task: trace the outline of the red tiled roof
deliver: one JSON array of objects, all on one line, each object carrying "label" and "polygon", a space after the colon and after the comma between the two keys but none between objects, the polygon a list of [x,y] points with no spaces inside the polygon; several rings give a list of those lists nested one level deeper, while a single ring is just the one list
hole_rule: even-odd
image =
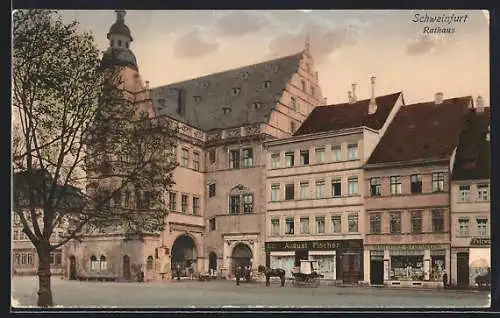
[{"label": "red tiled roof", "polygon": [[401,107],[369,159],[366,165],[383,163],[400,162],[422,159],[443,159],[450,158],[454,149],[458,143],[460,132],[467,117],[469,104],[470,106],[472,102],[472,97],[468,96],[466,97],[454,98],[444,100],[442,104],[437,105],[433,102],[421,103]]},{"label": "red tiled roof", "polygon": [[375,129],[380,129],[383,125],[398,99],[403,94],[400,92],[392,94],[376,97],[377,110],[373,115],[368,114],[368,107],[370,99],[358,101],[352,104],[348,103],[315,107],[294,135],[302,135],[314,133],[366,126]]},{"label": "red tiled roof", "polygon": [[477,112],[472,109],[460,135],[459,143],[455,160],[452,176],[452,180],[463,180],[486,179],[490,178],[491,156],[490,142],[486,140],[486,136],[490,122],[490,107],[484,109],[484,112]]}]

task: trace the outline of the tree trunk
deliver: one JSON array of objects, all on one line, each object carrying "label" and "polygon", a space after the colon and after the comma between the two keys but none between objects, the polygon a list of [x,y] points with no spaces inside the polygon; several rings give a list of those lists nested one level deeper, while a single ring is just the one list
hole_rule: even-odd
[{"label": "tree trunk", "polygon": [[51,279],[50,258],[49,245],[43,244],[37,249],[39,261],[38,268],[39,286],[37,306],[41,307],[49,307],[53,306],[52,294],[51,287]]}]

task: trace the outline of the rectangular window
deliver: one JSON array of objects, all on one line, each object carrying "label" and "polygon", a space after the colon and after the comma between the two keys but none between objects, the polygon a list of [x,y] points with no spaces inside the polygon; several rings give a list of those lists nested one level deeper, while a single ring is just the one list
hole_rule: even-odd
[{"label": "rectangular window", "polygon": [[286,167],[293,167],[294,165],[294,153],[292,152],[286,152],[285,155]]},{"label": "rectangular window", "polygon": [[316,233],[321,234],[321,233],[325,233],[325,217],[323,216],[318,216],[320,217],[316,217]]},{"label": "rectangular window", "polygon": [[358,189],[358,176],[348,177],[348,195],[351,196],[357,195],[359,194]]},{"label": "rectangular window", "polygon": [[335,145],[333,146],[332,147],[333,161],[340,161],[342,160],[341,151],[341,145]]},{"label": "rectangular window", "polygon": [[285,187],[285,200],[293,200],[294,198],[294,184],[286,184]]},{"label": "rectangular window", "polygon": [[211,218],[209,221],[209,230],[211,231],[215,231],[216,229],[216,218]]},{"label": "rectangular window", "polygon": [[215,163],[216,161],[216,150],[214,149],[210,149],[209,152],[209,160],[211,164]]},{"label": "rectangular window", "polygon": [[294,110],[296,110],[297,106],[296,98],[293,96],[292,96],[290,101],[291,103],[290,102],[290,107]]},{"label": "rectangular window", "polygon": [[14,257],[15,261],[14,260],[14,264],[19,265],[21,264],[21,255],[17,253],[16,253]]},{"label": "rectangular window", "polygon": [[457,221],[459,221],[459,235],[462,236],[469,236],[469,219],[467,218],[461,218]]},{"label": "rectangular window", "polygon": [[442,209],[435,209],[437,210],[432,210],[432,226],[433,232],[443,232],[444,230],[444,210]]},{"label": "rectangular window", "polygon": [[300,161],[301,165],[308,165],[309,163],[309,150],[301,150],[300,153]]},{"label": "rectangular window", "polygon": [[331,217],[332,225],[332,231],[335,233],[341,233],[342,229],[341,228],[342,221],[341,223],[341,215],[335,215]]},{"label": "rectangular window", "polygon": [[348,160],[355,160],[359,158],[358,155],[358,145],[356,144],[349,144],[347,148],[348,150]]},{"label": "rectangular window", "polygon": [[417,174],[415,175],[411,175],[410,179],[411,181],[411,193],[422,193],[422,176]]},{"label": "rectangular window", "polygon": [[271,201],[273,201],[274,202],[279,200],[279,193],[280,185],[278,184],[274,185],[271,185]]},{"label": "rectangular window", "polygon": [[380,178],[378,177],[373,177],[375,178],[370,178],[370,192],[371,196],[380,196],[381,194],[381,189]]},{"label": "rectangular window", "polygon": [[324,198],[324,189],[325,185],[324,181],[320,180],[322,181],[316,181],[316,199],[319,199]]},{"label": "rectangular window", "polygon": [[323,148],[318,148],[316,149],[315,150],[315,160],[316,164],[319,164],[324,163],[325,155],[325,149]]},{"label": "rectangular window", "polygon": [[21,230],[17,229],[14,229],[13,232],[13,241],[18,241],[20,238],[19,231]]},{"label": "rectangular window", "polygon": [[199,171],[200,169],[200,154],[198,152],[194,152],[193,155],[193,169]]},{"label": "rectangular window", "polygon": [[184,147],[181,152],[181,166],[184,167],[188,167],[189,155],[188,149],[184,149]]},{"label": "rectangular window", "polygon": [[421,233],[422,231],[422,211],[412,211],[411,214],[411,233]]},{"label": "rectangular window", "polygon": [[379,213],[372,213],[370,216],[370,232],[374,234],[379,233],[381,233],[381,214]]},{"label": "rectangular window", "polygon": [[390,213],[390,233],[393,234],[397,234],[401,233],[401,213],[399,212],[394,212]]},{"label": "rectangular window", "polygon": [[231,150],[230,153],[230,168],[233,169],[238,169],[240,166],[240,151],[238,150]]},{"label": "rectangular window", "polygon": [[33,260],[34,256],[32,253],[28,253],[27,256],[27,263],[28,265],[32,265],[34,264]]},{"label": "rectangular window", "polygon": [[248,214],[253,213],[253,199],[254,199],[252,194],[246,194],[244,195],[243,196],[243,210],[245,214]]},{"label": "rectangular window", "polygon": [[244,168],[248,168],[253,166],[253,149],[251,148],[245,148],[247,149],[243,149],[243,166]]},{"label": "rectangular window", "polygon": [[303,217],[301,218],[300,219],[300,233],[303,234],[309,234],[309,218],[307,217]]},{"label": "rectangular window", "polygon": [[176,195],[178,195],[174,192],[169,192],[169,210],[172,211],[176,211]]},{"label": "rectangular window", "polygon": [[351,232],[358,232],[358,214],[356,213],[350,213],[348,216],[348,231]]},{"label": "rectangular window", "polygon": [[272,168],[279,168],[280,164],[280,154],[272,154],[271,157],[271,164]]},{"label": "rectangular window", "polygon": [[307,182],[301,182],[300,185],[300,199],[308,199],[309,197],[309,183]]},{"label": "rectangular window", "polygon": [[230,196],[230,214],[234,215],[239,214],[240,214],[240,196],[238,195],[234,196]]},{"label": "rectangular window", "polygon": [[208,187],[209,187],[209,197],[213,197],[216,196],[216,184],[214,183],[210,183]]},{"label": "rectangular window", "polygon": [[285,234],[289,234],[290,235],[294,234],[294,218],[286,218],[285,230]]},{"label": "rectangular window", "polygon": [[459,201],[464,202],[466,202],[470,200],[470,185],[466,184],[462,184],[464,185],[459,185]]},{"label": "rectangular window", "polygon": [[489,184],[479,184],[477,185],[478,191],[478,200],[483,201],[489,201],[489,194],[490,190],[489,188]]},{"label": "rectangular window", "polygon": [[186,214],[188,209],[188,195],[182,194],[181,197],[181,210],[183,214]]},{"label": "rectangular window", "polygon": [[280,232],[280,220],[278,219],[272,219],[271,222],[271,236],[279,236]]},{"label": "rectangular window", "polygon": [[194,216],[198,216],[199,214],[200,206],[199,208],[200,203],[200,199],[197,197],[193,197],[193,214]]},{"label": "rectangular window", "polygon": [[476,235],[482,237],[487,237],[489,236],[488,229],[488,219],[484,218],[477,218],[476,221]]},{"label": "rectangular window", "polygon": [[443,192],[444,190],[444,183],[445,177],[444,173],[440,172],[441,173],[433,173],[432,176],[432,191],[435,192]]},{"label": "rectangular window", "polygon": [[390,179],[390,190],[392,195],[397,195],[402,193],[401,176],[391,176]]},{"label": "rectangular window", "polygon": [[339,177],[334,177],[332,180],[332,197],[340,197],[341,195],[341,178]]}]

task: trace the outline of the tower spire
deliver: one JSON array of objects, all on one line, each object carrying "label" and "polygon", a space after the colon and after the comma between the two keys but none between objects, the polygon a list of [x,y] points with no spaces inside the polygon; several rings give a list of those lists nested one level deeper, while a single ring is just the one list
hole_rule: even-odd
[{"label": "tower spire", "polygon": [[115,10],[115,11],[117,18],[117,23],[118,21],[120,22],[124,22],[125,14],[126,16],[126,11],[124,10]]}]

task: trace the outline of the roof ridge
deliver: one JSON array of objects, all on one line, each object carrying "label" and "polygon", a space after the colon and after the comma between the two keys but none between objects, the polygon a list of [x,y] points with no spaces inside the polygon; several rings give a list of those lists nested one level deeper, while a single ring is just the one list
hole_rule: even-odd
[{"label": "roof ridge", "polygon": [[[348,105],[353,105],[371,100],[371,98],[366,98],[368,99],[358,100],[352,104],[347,101],[347,102],[338,103],[334,104],[324,105],[319,105],[314,108],[319,108],[331,107],[336,106],[345,105],[350,104]],[[381,98],[387,97],[395,95],[401,94],[404,92],[400,91],[398,92],[382,95],[380,95],[375,97],[376,99]]]}]

